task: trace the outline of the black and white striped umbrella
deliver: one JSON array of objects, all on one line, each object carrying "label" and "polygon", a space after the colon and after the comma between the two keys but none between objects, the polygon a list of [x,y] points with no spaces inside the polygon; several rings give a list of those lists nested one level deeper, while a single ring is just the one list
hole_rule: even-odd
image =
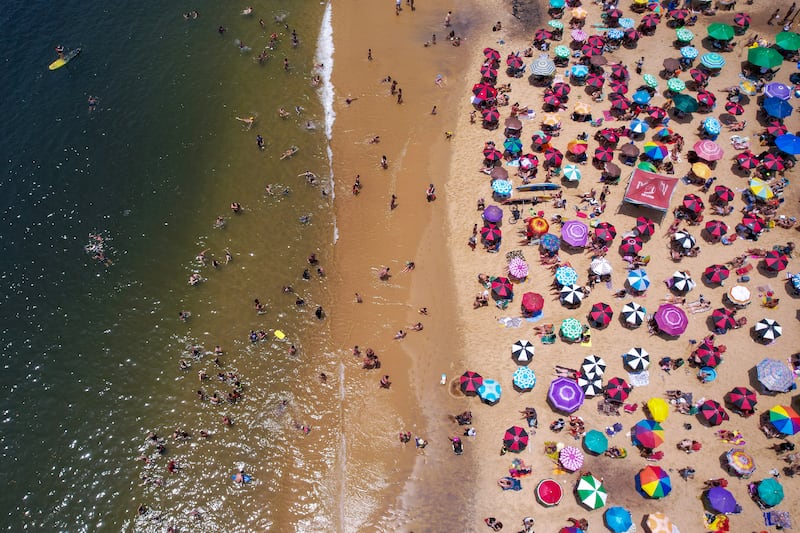
[{"label": "black and white striped umbrella", "polygon": [[690,249],[694,247],[696,243],[695,237],[684,231],[678,231],[673,235],[673,239],[681,248],[686,249]]},{"label": "black and white striped umbrella", "polygon": [[580,376],[577,382],[583,391],[586,397],[594,397],[603,394],[603,390],[602,379],[599,377],[586,377]]},{"label": "black and white striped umbrella", "polygon": [[582,374],[591,379],[602,377],[607,366],[606,362],[598,355],[593,354],[586,357],[583,361],[581,368]]},{"label": "black and white striped umbrella", "polygon": [[573,284],[562,287],[560,291],[560,301],[564,304],[570,306],[580,304],[585,295],[580,286]]},{"label": "black and white striped umbrella", "polygon": [[674,291],[683,293],[691,291],[697,284],[693,281],[688,272],[682,271],[677,271],[672,275],[671,282],[671,287]]},{"label": "black and white striped umbrella", "polygon": [[643,324],[646,314],[646,309],[637,303],[632,301],[625,304],[622,309],[621,314],[626,325],[637,327]]},{"label": "black and white striped umbrella", "polygon": [[535,348],[533,344],[527,340],[519,340],[512,345],[512,358],[520,365],[525,365],[531,362],[535,353]]},{"label": "black and white striped umbrella", "polygon": [[758,339],[768,341],[773,341],[782,335],[782,328],[779,323],[774,320],[769,318],[765,318],[757,322],[754,327],[754,333]]},{"label": "black and white striped umbrella", "polygon": [[640,372],[646,370],[650,364],[650,357],[647,351],[639,347],[633,348],[623,355],[623,362],[634,372]]}]

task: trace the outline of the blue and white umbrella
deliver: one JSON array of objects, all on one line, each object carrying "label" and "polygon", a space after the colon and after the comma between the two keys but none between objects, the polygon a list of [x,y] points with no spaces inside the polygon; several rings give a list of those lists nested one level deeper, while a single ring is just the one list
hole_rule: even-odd
[{"label": "blue and white umbrella", "polygon": [[644,90],[640,90],[635,92],[632,96],[633,101],[639,104],[647,104],[651,100],[652,96],[648,91]]},{"label": "blue and white umbrella", "polygon": [[627,277],[627,281],[631,289],[637,292],[642,292],[648,289],[651,283],[645,269],[636,269],[631,271],[630,271]]},{"label": "blue and white umbrella", "polygon": [[581,171],[577,165],[566,165],[563,169],[563,176],[567,181],[574,182],[580,181],[581,177]]},{"label": "blue and white umbrella", "polygon": [[578,273],[571,267],[567,267],[565,266],[557,268],[555,275],[555,279],[557,283],[561,286],[567,286],[576,284],[578,280]]},{"label": "blue and white umbrella", "polygon": [[478,396],[486,402],[491,404],[496,403],[500,399],[502,392],[501,385],[496,380],[490,379],[484,379],[482,384],[478,389]]},{"label": "blue and white umbrella", "polygon": [[640,134],[645,133],[649,129],[649,125],[644,121],[637,119],[635,119],[630,122],[629,128],[633,133]]},{"label": "blue and white umbrella", "polygon": [[688,59],[694,59],[699,55],[699,51],[695,47],[691,46],[685,46],[680,49],[681,57]]},{"label": "blue and white umbrella", "polygon": [[719,134],[721,130],[721,125],[718,119],[714,117],[707,117],[703,122],[703,127],[706,132],[710,134],[715,135]]},{"label": "blue and white umbrella", "polygon": [[542,55],[534,60],[531,65],[531,74],[538,76],[548,76],[552,75],[556,71],[556,67],[553,61],[546,55]]},{"label": "blue and white umbrella", "polygon": [[719,69],[723,67],[726,63],[725,58],[721,55],[715,52],[711,52],[703,55],[700,60],[701,64],[705,66],[710,69]]},{"label": "blue and white umbrella", "polygon": [[573,77],[582,78],[587,77],[589,72],[587,66],[583,65],[574,65],[571,70],[571,74]]},{"label": "blue and white umbrella", "polygon": [[624,33],[623,30],[616,28],[612,29],[610,29],[607,33],[607,38],[613,40],[620,40],[624,37]]},{"label": "blue and white umbrella", "polygon": [[524,390],[529,390],[534,388],[536,383],[536,377],[534,371],[529,368],[523,366],[516,369],[512,375],[513,384],[518,388]]},{"label": "blue and white umbrella", "polygon": [[513,189],[512,181],[507,180],[503,180],[497,179],[492,184],[492,188],[493,192],[499,195],[504,196],[510,196]]},{"label": "blue and white umbrella", "polygon": [[635,25],[635,21],[631,18],[626,17],[618,19],[618,24],[621,28],[626,29],[633,28]]}]

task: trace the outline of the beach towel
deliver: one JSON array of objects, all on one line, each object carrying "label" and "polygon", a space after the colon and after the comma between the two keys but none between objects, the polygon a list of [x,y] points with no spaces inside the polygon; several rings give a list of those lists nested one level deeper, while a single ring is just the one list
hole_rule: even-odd
[{"label": "beach towel", "polygon": [[588,338],[585,342],[581,342],[580,345],[582,347],[591,347],[592,345],[591,338]]},{"label": "beach towel", "polygon": [[517,328],[521,327],[522,323],[522,317],[504,317],[499,319],[498,318],[498,323],[502,326],[506,328]]},{"label": "beach towel", "polygon": [[615,119],[613,115],[608,110],[604,110],[603,112],[604,120],[607,121],[614,121]]},{"label": "beach towel", "polygon": [[637,373],[628,373],[628,381],[631,386],[636,387],[643,387],[649,385],[649,378],[650,376],[649,371],[645,371]]}]

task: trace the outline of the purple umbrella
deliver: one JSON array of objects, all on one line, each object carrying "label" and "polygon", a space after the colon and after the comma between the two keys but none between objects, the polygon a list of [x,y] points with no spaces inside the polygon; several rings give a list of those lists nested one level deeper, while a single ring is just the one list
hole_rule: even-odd
[{"label": "purple umbrella", "polygon": [[587,245],[589,231],[587,225],[578,220],[569,220],[562,225],[561,234],[562,240],[572,247],[583,247]]},{"label": "purple umbrella", "polygon": [[501,221],[503,216],[503,210],[499,207],[495,205],[489,205],[483,212],[483,217],[485,221],[492,223],[497,223]]},{"label": "purple umbrella", "polygon": [[764,94],[767,97],[771,97],[778,98],[785,101],[790,100],[792,91],[790,87],[782,83],[776,82],[772,82],[765,87]]},{"label": "purple umbrella", "polygon": [[679,307],[673,304],[662,304],[655,313],[654,318],[660,331],[672,336],[677,336],[683,333],[686,329],[688,325],[688,318],[685,312]]},{"label": "purple umbrella", "polygon": [[737,506],[736,500],[732,493],[722,487],[713,487],[708,491],[706,496],[711,507],[715,510],[722,513],[731,513],[735,511]]},{"label": "purple umbrella", "polygon": [[562,377],[554,380],[551,384],[548,391],[548,399],[554,409],[567,413],[575,412],[583,403],[585,395],[583,391],[576,381]]}]

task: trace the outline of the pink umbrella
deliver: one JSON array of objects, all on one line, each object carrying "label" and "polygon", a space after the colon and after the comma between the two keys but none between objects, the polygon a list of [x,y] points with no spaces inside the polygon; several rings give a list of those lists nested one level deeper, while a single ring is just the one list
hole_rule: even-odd
[{"label": "pink umbrella", "polygon": [[513,277],[517,279],[523,279],[527,277],[529,268],[527,263],[522,259],[518,257],[514,257],[509,263],[508,268],[509,274]]},{"label": "pink umbrella", "polygon": [[562,225],[561,235],[564,242],[573,247],[584,247],[588,242],[589,231],[587,225],[578,220],[569,220]]},{"label": "pink umbrella", "polygon": [[686,329],[688,325],[688,317],[684,311],[679,307],[673,304],[662,304],[655,313],[654,318],[659,329],[661,331],[668,335],[677,336],[683,333]]},{"label": "pink umbrella", "polygon": [[582,466],[584,462],[584,453],[579,449],[572,446],[566,446],[559,452],[559,463],[566,469],[573,472],[579,470]]},{"label": "pink umbrella", "polygon": [[583,30],[579,29],[574,29],[576,30],[572,30],[570,34],[573,40],[577,42],[583,42],[588,38],[588,34]]},{"label": "pink umbrella", "polygon": [[724,153],[721,147],[713,141],[706,139],[697,142],[694,146],[694,150],[699,157],[707,161],[715,161],[720,159],[723,157]]}]

